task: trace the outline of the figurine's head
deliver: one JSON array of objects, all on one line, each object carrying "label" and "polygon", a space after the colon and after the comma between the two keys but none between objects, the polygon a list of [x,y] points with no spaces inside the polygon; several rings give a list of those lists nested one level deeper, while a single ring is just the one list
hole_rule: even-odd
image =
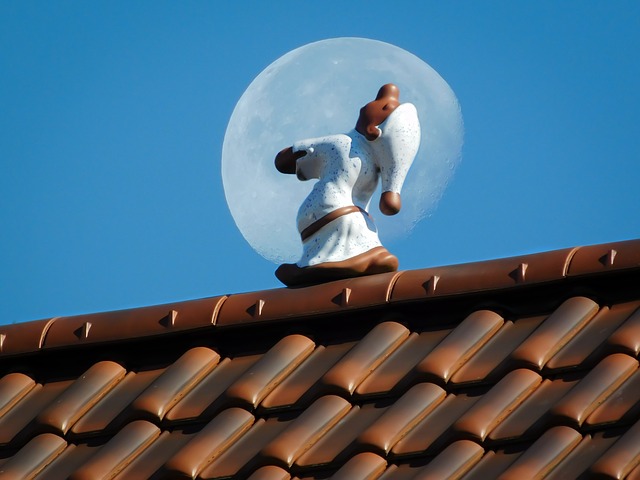
[{"label": "figurine's head", "polygon": [[380,88],[376,97],[376,100],[387,99],[394,99],[397,101],[399,97],[399,88],[394,84],[390,83],[384,85]]},{"label": "figurine's head", "polygon": [[367,138],[368,140],[372,141],[379,137],[380,133],[378,126],[400,105],[399,98],[399,88],[395,85],[390,83],[382,86],[379,90],[375,100],[367,104],[361,108],[359,117],[355,127],[357,131]]}]

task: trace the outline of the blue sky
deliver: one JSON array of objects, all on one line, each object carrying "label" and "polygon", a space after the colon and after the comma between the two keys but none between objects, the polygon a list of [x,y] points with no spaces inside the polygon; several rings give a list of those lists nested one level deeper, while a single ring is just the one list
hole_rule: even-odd
[{"label": "blue sky", "polygon": [[435,68],[454,90],[460,102],[465,124],[463,159],[437,210],[418,225],[411,236],[386,246],[400,258],[401,270],[489,259],[568,247],[636,238],[640,237],[639,92],[640,3],[632,1],[598,2],[393,2],[393,8],[382,2],[180,2],[40,2],[0,1],[0,278],[1,324],[148,305],[279,287],[272,264],[255,253],[240,235],[226,206],[220,171],[221,148],[227,123],[238,99],[255,76],[284,53],[310,42],[336,37],[363,37],[389,42],[413,53]]}]

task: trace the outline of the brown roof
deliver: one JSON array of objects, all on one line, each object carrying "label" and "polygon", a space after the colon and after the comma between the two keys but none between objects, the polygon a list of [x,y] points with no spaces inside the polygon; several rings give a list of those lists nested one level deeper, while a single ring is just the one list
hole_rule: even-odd
[{"label": "brown roof", "polygon": [[355,479],[624,478],[640,478],[640,375],[638,368],[640,338],[640,239],[497,260],[373,276],[296,289],[280,289],[216,297],[124,311],[49,319],[0,327],[0,478],[142,479],[147,478]]}]

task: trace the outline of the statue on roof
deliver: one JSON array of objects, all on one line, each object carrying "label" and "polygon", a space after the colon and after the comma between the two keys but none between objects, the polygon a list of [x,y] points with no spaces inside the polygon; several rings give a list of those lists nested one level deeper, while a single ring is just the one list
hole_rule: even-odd
[{"label": "statue on roof", "polygon": [[311,191],[298,210],[297,225],[303,246],[302,257],[294,264],[282,264],[275,272],[278,279],[288,286],[308,285],[339,279],[395,271],[398,267],[398,259],[381,244],[374,221],[368,211],[370,201],[380,180],[382,187],[379,209],[384,215],[396,215],[401,209],[401,188],[420,145],[420,126],[415,106],[410,103],[400,103],[398,86],[390,83],[382,86],[375,99],[362,107],[354,129],[347,133],[298,141],[278,153],[275,159],[275,166],[281,173],[294,174],[302,181],[317,179]]}]

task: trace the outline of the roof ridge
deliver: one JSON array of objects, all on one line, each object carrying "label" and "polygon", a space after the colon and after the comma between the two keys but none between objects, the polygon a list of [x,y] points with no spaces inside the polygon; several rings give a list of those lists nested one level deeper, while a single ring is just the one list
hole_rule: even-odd
[{"label": "roof ridge", "polygon": [[63,347],[140,339],[207,328],[223,329],[259,323],[298,319],[380,307],[387,304],[425,301],[436,298],[457,297],[485,292],[502,291],[560,281],[579,276],[612,273],[640,268],[640,239],[557,250],[455,265],[403,271],[342,280],[300,288],[282,288],[226,295],[116,311],[59,317],[0,326],[0,358]]}]

